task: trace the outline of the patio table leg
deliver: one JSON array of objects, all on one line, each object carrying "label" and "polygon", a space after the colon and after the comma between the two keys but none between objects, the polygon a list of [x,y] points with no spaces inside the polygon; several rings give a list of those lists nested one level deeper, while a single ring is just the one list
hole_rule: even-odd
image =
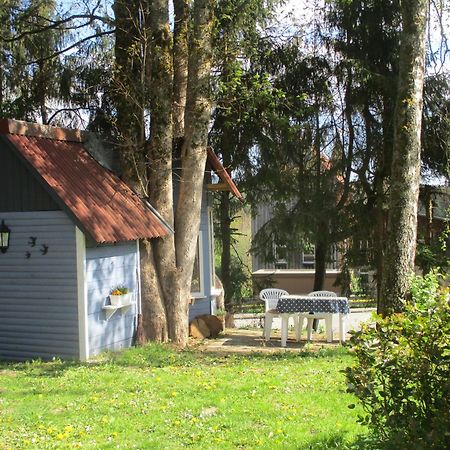
[{"label": "patio table leg", "polygon": [[281,317],[281,345],[282,347],[286,347],[287,343],[288,332],[288,328],[289,314],[282,314]]},{"label": "patio table leg", "polygon": [[326,330],[327,338],[327,342],[332,342],[333,338],[332,318],[332,314],[330,313],[325,316]]},{"label": "patio table leg", "polygon": [[345,342],[346,340],[346,325],[347,315],[345,314],[339,313],[339,336],[340,342]]},{"label": "patio table leg", "polygon": [[265,317],[263,335],[265,340],[268,341],[270,340],[271,328],[272,330],[273,315],[271,314],[266,314]]},{"label": "patio table leg", "polygon": [[314,318],[311,318],[307,317],[307,339],[309,342],[312,338],[312,332],[314,320]]},{"label": "patio table leg", "polygon": [[298,317],[297,321],[298,320],[296,332],[296,340],[299,342],[301,339],[301,334],[303,329],[303,325],[305,317],[305,315],[301,313],[296,317]]}]

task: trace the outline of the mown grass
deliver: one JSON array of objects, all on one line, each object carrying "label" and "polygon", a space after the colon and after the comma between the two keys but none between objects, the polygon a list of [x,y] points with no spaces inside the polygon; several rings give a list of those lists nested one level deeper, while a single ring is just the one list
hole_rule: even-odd
[{"label": "mown grass", "polygon": [[93,363],[85,364],[55,361],[0,365],[0,448],[40,449],[55,448],[69,448],[176,449],[188,447],[198,449],[361,449],[364,445],[363,440],[366,430],[355,422],[359,410],[347,408],[355,400],[346,390],[342,369],[353,361],[345,349],[321,351],[317,353],[233,356],[216,356],[193,350],[180,352],[163,345],[150,344],[142,348],[134,348],[119,354],[106,354]]}]

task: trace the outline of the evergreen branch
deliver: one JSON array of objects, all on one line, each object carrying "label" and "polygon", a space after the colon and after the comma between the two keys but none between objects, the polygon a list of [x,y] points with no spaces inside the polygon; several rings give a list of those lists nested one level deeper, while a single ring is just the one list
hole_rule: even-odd
[{"label": "evergreen branch", "polygon": [[63,25],[76,19],[90,19],[87,22],[74,26],[64,28],[64,30],[75,30],[83,28],[90,25],[97,20],[102,22],[107,25],[111,26],[112,22],[110,18],[106,17],[99,16],[93,15],[75,15],[68,18],[57,21],[52,21],[43,17],[38,17],[41,19],[50,21],[50,25],[27,30],[17,35],[7,38],[3,36],[0,36],[0,41],[8,43],[19,41],[25,37],[28,36],[37,34],[51,30],[59,29]]},{"label": "evergreen branch", "polygon": [[[63,29],[64,30],[76,30],[90,25],[96,21],[104,23],[105,25],[112,26],[113,21],[107,16],[102,16],[94,14],[99,8],[102,1],[98,0],[96,5],[86,14],[74,14],[64,18],[56,20],[37,14],[32,14],[33,20],[34,21],[29,24],[34,26],[36,18],[49,24],[45,26],[40,26],[24,31],[21,33],[8,38],[0,35],[0,41],[8,43],[15,42],[20,40],[27,36],[37,34],[51,30]],[[62,28],[62,26],[73,21],[82,19],[89,19],[87,22],[73,26]],[[29,17],[25,19],[29,22]]]},{"label": "evergreen branch", "polygon": [[38,64],[52,59],[71,50],[88,41],[92,39],[115,33],[115,29],[111,30],[105,31],[93,34],[86,37],[65,48],[55,52],[48,56],[31,61],[24,63],[18,63],[18,65],[27,65]]},{"label": "evergreen branch", "polygon": [[61,108],[55,111],[48,119],[46,123],[46,125],[50,125],[57,115],[58,115],[65,112],[72,112],[76,114],[82,121],[84,119],[83,118],[80,113],[80,111],[84,111],[90,108],[82,107],[68,107],[66,108]]}]

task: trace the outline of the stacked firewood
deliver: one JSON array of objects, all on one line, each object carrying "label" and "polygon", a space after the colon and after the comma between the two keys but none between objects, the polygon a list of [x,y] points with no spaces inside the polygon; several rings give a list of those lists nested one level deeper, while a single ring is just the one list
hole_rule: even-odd
[{"label": "stacked firewood", "polygon": [[224,329],[223,322],[218,316],[212,315],[205,314],[205,315],[198,316],[191,321],[189,328],[190,336],[200,339],[211,338],[216,338],[219,334]]}]

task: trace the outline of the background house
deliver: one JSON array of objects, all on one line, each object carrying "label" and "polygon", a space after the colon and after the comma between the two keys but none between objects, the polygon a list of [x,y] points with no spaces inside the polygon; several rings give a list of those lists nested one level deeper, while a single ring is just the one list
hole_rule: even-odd
[{"label": "background house", "polygon": [[[114,349],[131,346],[140,302],[139,275],[139,250],[136,239],[164,236],[170,231],[151,207],[140,199],[131,189],[109,170],[101,165],[86,150],[98,145],[90,134],[14,121],[0,120],[0,217],[10,230],[10,243],[6,252],[0,254],[0,358],[8,360],[57,357],[83,360],[106,349]],[[133,293],[133,304],[123,308],[108,308],[110,291],[119,284],[127,286]]]},{"label": "background house", "polygon": [[[252,253],[252,277],[256,292],[262,288],[270,286],[281,288],[293,294],[307,294],[313,290],[315,269],[315,261],[314,246],[310,245],[300,250],[290,248],[280,242],[279,243],[274,235],[267,243],[265,253],[271,255],[270,260],[259,254]],[[328,263],[325,278],[324,289],[340,293],[340,288],[334,285],[340,273],[339,266],[339,255],[335,246],[331,250],[331,259]],[[272,207],[268,204],[259,204],[256,214],[252,218],[252,238],[256,235],[273,216]]]},{"label": "background house", "polygon": [[[300,251],[289,248],[277,241],[277,237],[273,236],[267,243],[266,248],[270,249],[271,259],[253,253],[252,260],[253,269],[252,274],[256,292],[263,287],[272,286],[282,288],[293,294],[307,293],[313,291],[315,265],[314,246],[309,246],[307,250]],[[438,257],[439,250],[442,246],[441,239],[442,233],[448,225],[448,215],[450,200],[450,192],[448,186],[437,186],[421,185],[418,209],[418,247],[416,265],[423,265],[422,269],[427,268],[426,257],[431,254],[421,250],[425,244],[431,251],[435,251],[434,255],[429,256],[433,261],[428,268],[438,264],[443,269],[443,261],[436,262],[434,258]],[[340,273],[341,256],[334,246],[330,251],[331,257],[327,265],[324,289],[340,293],[340,287],[334,285]],[[353,267],[354,275],[358,278],[360,287],[367,295],[376,295],[376,279],[374,270],[367,264],[357,267]],[[262,204],[257,207],[257,212],[252,218],[252,237],[256,235],[273,216],[271,205]],[[367,240],[353,242],[354,251],[358,250],[361,260],[367,259],[373,248],[368,235]],[[450,248],[450,238],[447,238],[447,248]],[[342,243],[342,247],[349,243]]]}]

